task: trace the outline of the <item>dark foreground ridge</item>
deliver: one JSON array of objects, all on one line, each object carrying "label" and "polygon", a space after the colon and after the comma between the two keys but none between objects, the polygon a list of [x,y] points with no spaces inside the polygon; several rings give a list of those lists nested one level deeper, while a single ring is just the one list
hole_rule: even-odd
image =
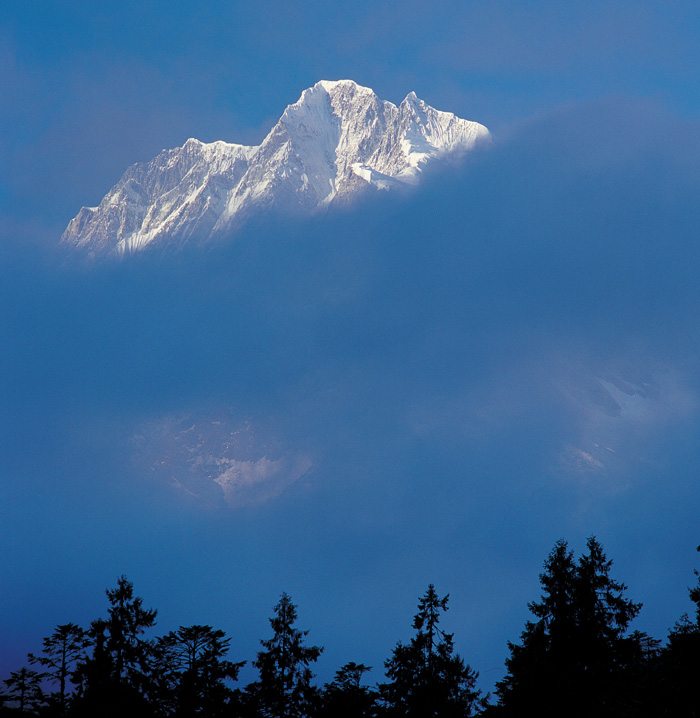
[{"label": "dark foreground ridge", "polygon": [[73,623],[61,624],[44,640],[40,653],[28,653],[28,663],[3,681],[0,715],[102,717],[190,718],[196,716],[242,718],[357,718],[373,717],[450,718],[477,716],[569,716],[588,718],[603,716],[700,716],[697,680],[700,670],[700,579],[689,595],[696,608],[694,620],[686,614],[670,630],[667,643],[628,628],[643,605],[625,597],[626,586],[610,577],[611,563],[597,539],[590,537],[586,552],[576,560],[565,539],[558,541],[545,562],[540,578],[543,596],[527,605],[532,615],[517,643],[508,642],[507,674],[496,686],[495,697],[484,696],[476,685],[478,675],[454,650],[453,634],[445,632],[439,624],[448,607],[448,595],[440,597],[432,583],[420,599],[409,642],[398,642],[384,665],[385,681],[369,687],[362,678],[371,668],[355,661],[343,665],[329,684],[315,685],[312,667],[324,648],[307,644],[308,631],[297,629],[297,607],[284,592],[269,619],[272,636],[261,641],[261,649],[252,663],[260,678],[244,687],[235,685],[245,661],[228,661],[231,639],[222,631],[203,624],[185,627],[151,639],[146,633],[155,626],[157,611],[145,608],[126,577],[120,577],[116,589],[106,591],[109,605],[106,618],[95,619],[87,630]]}]

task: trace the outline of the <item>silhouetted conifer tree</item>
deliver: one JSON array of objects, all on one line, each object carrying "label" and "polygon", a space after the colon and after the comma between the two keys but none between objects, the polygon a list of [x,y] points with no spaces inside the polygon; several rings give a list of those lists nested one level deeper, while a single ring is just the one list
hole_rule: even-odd
[{"label": "silhouetted conifer tree", "polygon": [[543,716],[587,716],[620,715],[629,681],[627,673],[638,648],[634,637],[625,636],[629,624],[642,606],[624,597],[626,586],[610,578],[611,561],[607,559],[599,542],[592,536],[587,542],[587,551],[576,564],[565,540],[558,541],[546,561],[540,579],[543,589],[542,600],[527,605],[536,620],[527,622],[519,644],[508,643],[511,654],[506,663],[508,674],[497,686],[500,704],[510,716],[531,713]]},{"label": "silhouetted conifer tree", "polygon": [[659,687],[661,674],[660,670],[661,641],[653,638],[642,632],[634,631],[627,640],[631,653],[628,657],[626,669],[620,681],[618,706],[618,715],[622,718],[629,716],[636,718],[658,718],[666,713],[665,700],[660,701]]},{"label": "silhouetted conifer tree", "polygon": [[564,540],[559,540],[545,562],[543,572],[539,577],[543,590],[541,601],[528,603],[528,608],[536,620],[527,622],[521,637],[521,644],[508,642],[510,657],[505,661],[509,673],[497,686],[500,703],[511,708],[513,713],[543,704],[562,705],[571,694],[574,683],[574,677],[570,665],[574,660],[575,650],[575,577],[576,569],[573,554]]},{"label": "silhouetted conifer tree", "polygon": [[579,663],[582,669],[583,679],[582,691],[584,695],[583,706],[588,705],[588,714],[621,716],[630,706],[630,671],[639,652],[637,642],[642,635],[638,633],[627,636],[628,626],[641,609],[642,605],[624,597],[627,586],[609,577],[612,561],[607,558],[599,542],[592,536],[587,542],[587,552],[579,559],[577,574],[577,628],[580,650]]},{"label": "silhouetted conifer tree", "polygon": [[9,678],[3,681],[7,689],[3,697],[8,701],[15,702],[19,714],[33,713],[39,706],[43,702],[44,698],[41,686],[42,675],[36,671],[24,667],[19,670],[11,673]]},{"label": "silhouetted conifer tree", "polygon": [[317,692],[311,685],[313,674],[308,665],[317,660],[323,649],[317,646],[305,646],[303,641],[309,632],[297,629],[294,625],[297,618],[296,607],[288,595],[284,592],[274,608],[275,614],[269,621],[274,633],[272,639],[260,641],[265,650],[259,652],[253,664],[260,672],[260,680],[247,687],[249,703],[253,705],[258,714],[266,718],[302,718],[309,715],[313,708]]},{"label": "silhouetted conifer tree", "polygon": [[698,687],[700,680],[700,573],[694,569],[694,575],[699,578],[695,586],[689,588],[690,599],[695,605],[695,617],[692,619],[685,613],[669,632],[668,641],[660,656],[660,682],[658,702],[664,704],[665,714],[673,718],[680,717],[700,716],[700,691]]},{"label": "silhouetted conifer tree", "polygon": [[380,686],[380,691],[389,716],[408,716],[418,718],[427,718],[431,716],[446,718],[472,716],[484,703],[476,686],[477,674],[454,652],[453,635],[444,632],[439,628],[440,614],[447,610],[448,596],[439,598],[432,583],[418,603],[418,611],[412,624],[417,633],[408,644],[398,643],[391,658],[385,662],[386,674],[391,681]]},{"label": "silhouetted conifer tree", "polygon": [[336,672],[334,680],[324,686],[321,697],[321,707],[318,714],[321,718],[371,718],[377,714],[377,695],[375,691],[366,686],[361,685],[362,675],[370,670],[366,665],[349,662]]},{"label": "silhouetted conifer tree", "polygon": [[117,589],[106,591],[109,602],[108,618],[94,620],[88,632],[93,649],[92,655],[79,663],[74,674],[78,688],[75,703],[77,715],[123,718],[131,712],[147,716],[150,711],[147,695],[154,690],[150,663],[153,651],[151,642],[141,637],[146,630],[155,624],[156,610],[144,610],[142,598],[134,597],[132,584],[123,576],[118,579]]},{"label": "silhouetted conifer tree", "polygon": [[51,682],[58,685],[58,690],[48,697],[55,707],[55,712],[62,716],[66,711],[68,694],[67,684],[78,661],[85,658],[85,651],[90,644],[90,640],[83,629],[75,624],[70,623],[58,625],[52,635],[43,640],[42,652],[40,655],[28,654],[29,662],[33,664],[40,664],[45,670],[43,676]]},{"label": "silhouetted conifer tree", "polygon": [[225,659],[231,642],[222,630],[216,630],[209,626],[194,625],[181,628],[158,639],[155,649],[154,671],[159,688],[157,697],[161,713],[179,718],[188,718],[200,715],[212,718],[229,714],[236,695],[227,682],[237,680],[239,670],[246,662],[234,663]]}]

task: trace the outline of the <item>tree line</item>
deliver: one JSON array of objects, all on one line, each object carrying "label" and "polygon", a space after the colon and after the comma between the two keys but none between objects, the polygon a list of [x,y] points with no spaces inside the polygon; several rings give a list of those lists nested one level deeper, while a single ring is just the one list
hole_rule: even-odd
[{"label": "tree line", "polygon": [[157,611],[145,608],[132,583],[122,576],[114,589],[107,590],[108,616],[94,620],[87,630],[73,623],[58,625],[37,653],[28,653],[28,665],[10,674],[0,695],[0,715],[54,716],[82,718],[195,718],[439,718],[507,718],[532,714],[549,718],[564,715],[575,718],[614,716],[647,718],[700,716],[700,578],[689,593],[696,610],[693,618],[685,615],[671,628],[666,643],[629,628],[642,606],[626,596],[627,587],[610,576],[612,564],[598,541],[592,536],[578,560],[564,539],[557,542],[543,565],[540,600],[527,604],[531,615],[518,642],[509,642],[505,677],[496,684],[494,696],[484,695],[477,686],[478,674],[455,652],[453,635],[444,631],[439,621],[448,608],[448,595],[440,596],[431,583],[419,601],[409,642],[398,642],[384,665],[385,681],[369,687],[362,679],[371,667],[353,661],[342,666],[328,684],[316,686],[312,667],[324,649],[307,643],[308,632],[297,628],[297,605],[283,592],[269,620],[272,636],[263,640],[253,664],[259,679],[245,686],[236,685],[244,661],[229,661],[230,638],[221,630],[205,625],[183,626],[159,638],[144,637],[155,624]]}]

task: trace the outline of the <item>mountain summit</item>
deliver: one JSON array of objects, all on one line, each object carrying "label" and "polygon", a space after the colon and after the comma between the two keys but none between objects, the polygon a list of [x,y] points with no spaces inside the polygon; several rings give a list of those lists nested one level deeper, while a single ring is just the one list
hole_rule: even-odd
[{"label": "mountain summit", "polygon": [[349,80],[319,82],[303,92],[299,100],[287,108],[260,146],[246,146],[218,141],[207,144],[191,138],[181,147],[163,151],[148,163],[132,165],[97,207],[83,207],[64,232],[62,242],[98,254],[130,254],[151,246],[180,245],[189,241],[204,241],[233,230],[255,212],[273,208],[285,211],[313,211],[354,198],[371,189],[386,190],[416,183],[424,166],[437,158],[462,154],[490,141],[490,134],[484,126],[429,107],[412,92],[398,106],[378,98],[372,90]]}]

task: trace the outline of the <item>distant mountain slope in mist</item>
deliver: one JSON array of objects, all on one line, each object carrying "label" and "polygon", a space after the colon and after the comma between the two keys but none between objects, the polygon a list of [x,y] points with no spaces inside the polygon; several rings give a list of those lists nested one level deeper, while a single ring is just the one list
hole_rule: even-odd
[{"label": "distant mountain slope in mist", "polygon": [[457,157],[491,141],[490,133],[483,125],[458,118],[454,114],[435,110],[411,93],[398,106],[378,98],[372,90],[348,80],[320,82],[303,92],[298,101],[288,107],[260,146],[246,146],[219,141],[207,144],[191,138],[182,147],[163,151],[149,163],[132,165],[97,207],[83,207],[64,232],[62,242],[95,254],[127,255],[152,246],[179,246],[190,241],[202,242],[231,231],[256,212],[271,210],[311,212],[342,202],[350,201],[370,190],[386,190],[416,184],[425,165],[440,158]]}]

